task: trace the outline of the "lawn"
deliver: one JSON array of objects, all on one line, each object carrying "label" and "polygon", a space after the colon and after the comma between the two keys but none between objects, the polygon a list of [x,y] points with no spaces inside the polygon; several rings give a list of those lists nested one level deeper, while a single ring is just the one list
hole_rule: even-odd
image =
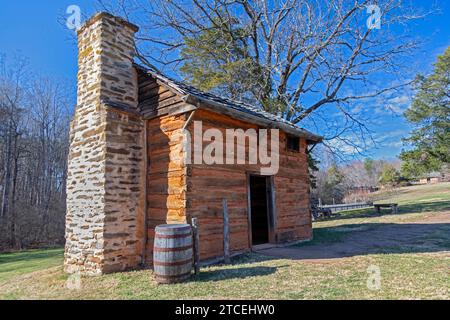
[{"label": "lawn", "polygon": [[64,253],[62,249],[58,248],[57,249],[37,250],[5,254],[0,254],[0,283],[2,283],[20,275],[32,273],[32,272],[49,268],[61,265]]},{"label": "lawn", "polygon": [[[384,248],[378,252],[353,255],[336,259],[298,260],[273,258],[259,254],[249,254],[233,259],[232,264],[202,268],[200,276],[187,283],[168,286],[155,284],[151,270],[142,270],[113,274],[91,278],[82,278],[78,289],[68,289],[67,284],[76,283],[77,279],[64,274],[62,270],[63,249],[42,250],[0,255],[0,299],[442,299],[450,299],[450,224],[441,222],[435,231],[411,244],[411,248]],[[441,219],[450,216],[450,184],[434,185],[403,188],[386,195],[385,201],[394,201],[400,203],[400,213],[394,216],[385,212],[377,216],[371,209],[348,212],[332,220],[316,222],[314,226],[315,240],[311,243],[299,245],[322,248],[340,243],[351,237],[388,225],[413,225],[425,219],[433,223],[435,217]],[[369,266],[376,266],[381,272],[381,286],[376,290],[371,290],[367,287]]]},{"label": "lawn", "polygon": [[[379,215],[373,208],[351,210],[344,212],[340,212],[337,217],[314,223],[314,241],[301,245],[312,245],[318,243],[328,243],[340,240],[349,232],[361,230],[366,231],[371,228],[375,228],[377,223],[405,223],[412,222],[436,215],[436,213],[444,212],[450,214],[450,183],[442,183],[440,184],[413,186],[394,189],[394,190],[378,192],[374,194],[375,198],[384,200],[375,201],[375,203],[399,203],[399,209],[398,215],[389,215],[389,209],[383,209]],[[344,225],[346,228],[335,228]]]}]

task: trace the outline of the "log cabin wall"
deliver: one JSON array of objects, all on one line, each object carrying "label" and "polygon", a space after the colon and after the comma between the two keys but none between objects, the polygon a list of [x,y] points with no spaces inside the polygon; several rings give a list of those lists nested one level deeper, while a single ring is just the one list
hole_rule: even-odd
[{"label": "log cabin wall", "polygon": [[[223,216],[222,199],[227,199],[230,225],[230,247],[232,252],[248,251],[251,247],[249,236],[247,177],[247,172],[259,172],[260,165],[207,165],[192,164],[187,166],[187,194],[186,213],[188,221],[193,217],[198,217],[200,230],[200,254],[202,260],[215,258],[223,255]],[[291,241],[312,239],[311,218],[309,207],[309,179],[306,150],[306,141],[302,138],[300,152],[290,152],[286,150],[286,135],[280,131],[280,170],[274,178],[275,213],[275,242],[279,243]],[[250,128],[259,129],[256,125],[236,120],[229,117],[208,111],[198,110],[188,128],[192,136],[194,121],[203,121],[203,132],[210,128],[215,128],[221,130],[224,136],[226,128],[240,128],[245,130]],[[246,149],[247,159],[249,150],[247,144]]]},{"label": "log cabin wall", "polygon": [[150,77],[140,70],[138,70],[139,84],[139,108],[142,115],[146,118],[153,118],[157,116],[162,116],[171,113],[170,111],[180,107],[184,103],[177,94],[168,89],[166,86],[160,86],[155,79]]},{"label": "log cabin wall", "polygon": [[136,67],[137,73],[138,74],[139,88],[138,108],[144,119],[150,119],[163,116],[180,114],[194,110],[196,107],[185,103],[177,92],[165,86],[160,84],[156,79],[149,76],[145,71],[138,67]]},{"label": "log cabin wall", "polygon": [[147,121],[147,152],[148,156],[147,187],[147,208],[148,234],[146,262],[151,264],[153,251],[153,241],[155,233],[155,226],[168,223],[186,223],[185,209],[186,205],[186,167],[183,162],[183,141],[182,128],[186,120],[186,115],[170,116],[166,116],[158,117]]},{"label": "log cabin wall", "polygon": [[312,220],[310,210],[310,191],[309,170],[307,156],[307,144],[305,139],[301,139],[300,148],[300,152],[287,151],[286,140],[286,134],[280,132],[280,168],[278,173],[274,178],[274,189],[276,201],[277,228],[276,232],[277,242],[281,243],[302,240],[312,240]]},{"label": "log cabin wall", "polygon": [[185,104],[181,97],[149,76],[141,70],[137,68],[139,83],[139,104],[138,108],[146,121],[147,131],[147,239],[145,262],[151,265],[153,257],[153,248],[156,225],[171,223],[186,223],[185,211],[186,203],[186,169],[184,162],[182,129],[186,120],[187,115],[182,112]]},{"label": "log cabin wall", "polygon": [[[199,222],[200,246],[200,256],[201,260],[223,256],[223,213],[222,200],[227,198],[229,215],[230,233],[230,250],[235,252],[249,249],[248,217],[247,212],[247,170],[258,169],[252,166],[238,165],[198,165],[192,164],[188,166],[187,191],[187,214],[189,218],[197,217]],[[226,128],[258,129],[256,126],[210,112],[199,110],[195,114],[193,121],[188,127],[192,137],[194,121],[202,121],[203,132],[211,128],[220,129],[225,138],[225,132]],[[204,147],[209,143],[205,142]]]}]

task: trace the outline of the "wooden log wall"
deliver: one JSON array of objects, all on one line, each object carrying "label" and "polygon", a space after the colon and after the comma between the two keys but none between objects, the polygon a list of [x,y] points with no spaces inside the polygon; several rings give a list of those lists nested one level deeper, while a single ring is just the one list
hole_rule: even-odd
[{"label": "wooden log wall", "polygon": [[[260,165],[201,165],[193,164],[187,166],[187,206],[186,211],[188,220],[192,217],[198,217],[200,232],[200,254],[202,260],[215,258],[223,255],[223,213],[222,200],[227,198],[230,229],[230,248],[232,252],[250,250],[249,235],[247,193],[247,172],[259,172]],[[301,140],[301,152],[287,152],[286,147],[286,136],[280,132],[280,169],[274,180],[274,184],[276,208],[276,241],[281,242],[310,239],[312,235],[311,230],[311,218],[309,206],[309,180],[305,139]],[[220,129],[224,137],[226,128],[259,129],[254,125],[236,120],[226,116],[203,110],[198,110],[195,114],[193,121],[203,121],[203,131],[212,128]],[[193,137],[193,122],[188,127]],[[246,146],[247,158],[248,156],[248,146]]]},{"label": "wooden log wall", "polygon": [[[176,114],[182,110],[191,110],[181,98],[154,80],[140,74],[140,97],[139,106],[147,119],[147,148],[149,163],[148,169],[147,204],[148,229],[147,262],[151,262],[154,234],[154,228],[159,224],[176,222],[189,223],[192,217],[198,217],[200,238],[200,260],[222,257],[224,253],[223,224],[223,199],[227,199],[230,231],[230,249],[232,253],[249,250],[251,246],[249,239],[247,184],[247,172],[259,172],[261,165],[193,165],[185,165],[183,161],[183,138],[182,129],[191,113]],[[309,205],[309,180],[306,150],[306,141],[302,138],[300,152],[291,152],[286,150],[286,135],[280,131],[280,170],[274,178],[275,218],[275,242],[284,242],[310,239],[312,235],[311,220]],[[246,130],[250,128],[258,130],[258,126],[206,110],[197,110],[188,127],[193,139],[193,122],[202,120],[203,132],[210,128],[220,129],[225,139],[227,128]],[[246,157],[248,160],[249,149],[247,144],[246,149]]]},{"label": "wooden log wall", "polygon": [[157,225],[168,223],[186,223],[185,209],[186,205],[186,168],[183,162],[183,143],[182,128],[186,120],[186,115],[180,115],[178,116],[166,116],[160,117],[147,121],[147,145],[148,159],[147,202],[148,236],[146,261],[149,262],[152,258],[154,231]]},{"label": "wooden log wall", "polygon": [[194,107],[190,108],[186,108],[186,103],[181,98],[181,97],[167,87],[159,84],[155,79],[148,76],[140,70],[138,70],[139,88],[139,103],[138,107],[144,118],[149,119],[161,116],[180,113],[180,111],[188,111],[194,109]]},{"label": "wooden log wall", "polygon": [[281,243],[286,242],[300,240],[308,240],[312,239],[312,220],[310,210],[310,186],[308,164],[306,150],[307,147],[305,139],[301,139],[300,153],[292,152],[286,150],[286,134],[280,134],[280,168],[279,172],[274,178],[274,186],[276,203],[277,217],[276,222],[277,228],[276,232],[277,242]]}]

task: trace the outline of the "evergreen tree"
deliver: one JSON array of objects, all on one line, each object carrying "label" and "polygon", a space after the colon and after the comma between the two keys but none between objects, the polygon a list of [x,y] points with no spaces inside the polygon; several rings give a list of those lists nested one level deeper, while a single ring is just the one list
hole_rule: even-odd
[{"label": "evergreen tree", "polygon": [[411,150],[401,152],[401,158],[403,161],[402,173],[408,177],[418,177],[428,172],[438,170],[445,164],[450,163],[450,47],[448,47],[443,55],[439,56],[437,61],[434,66],[434,71],[430,76],[426,77],[419,75],[416,80],[418,91],[411,106],[405,113],[405,118],[416,127],[411,134],[404,142],[412,146]]}]

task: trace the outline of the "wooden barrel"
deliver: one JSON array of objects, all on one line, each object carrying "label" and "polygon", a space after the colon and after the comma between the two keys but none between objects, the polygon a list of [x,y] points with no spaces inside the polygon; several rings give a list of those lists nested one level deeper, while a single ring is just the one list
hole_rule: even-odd
[{"label": "wooden barrel", "polygon": [[165,283],[165,284],[182,282],[188,280],[190,277],[193,264],[193,243],[191,226],[187,224],[170,224],[166,225],[160,225],[156,227],[155,232],[153,259],[155,279],[159,283]]}]

